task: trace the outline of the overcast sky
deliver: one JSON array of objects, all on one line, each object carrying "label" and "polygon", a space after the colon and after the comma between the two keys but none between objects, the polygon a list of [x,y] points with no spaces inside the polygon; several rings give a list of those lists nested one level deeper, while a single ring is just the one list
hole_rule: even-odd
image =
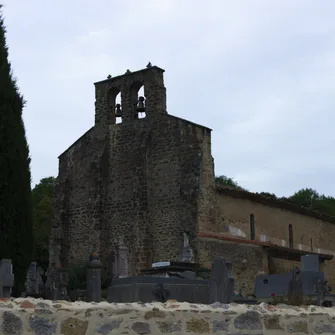
[{"label": "overcast sky", "polygon": [[267,191],[282,196],[291,194],[303,187],[315,188],[319,192],[335,196],[334,182],[335,166],[335,133],[335,0],[134,0],[60,0],[54,1],[28,0],[2,0],[11,62],[21,90],[28,102],[23,114],[32,158],[32,175],[34,184],[44,177],[58,175],[58,155],[94,124],[94,82],[124,73],[128,68],[133,71],[144,68],[149,61],[165,69],[169,113],[212,128],[212,150],[215,161],[215,172],[235,178],[241,185],[254,192]]}]

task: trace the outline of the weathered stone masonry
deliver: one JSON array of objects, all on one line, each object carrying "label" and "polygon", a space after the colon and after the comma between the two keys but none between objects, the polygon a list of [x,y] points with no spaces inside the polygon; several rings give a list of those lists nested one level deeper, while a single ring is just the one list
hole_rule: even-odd
[{"label": "weathered stone masonry", "polygon": [[333,308],[324,308],[312,306],[304,306],[300,308],[281,304],[276,306],[263,303],[259,305],[216,304],[208,305],[192,304],[170,301],[164,304],[156,303],[109,304],[105,302],[92,304],[81,302],[69,303],[65,301],[56,301],[28,299],[20,298],[2,301],[0,307],[0,333],[4,335],[22,334],[53,335],[125,334],[143,335],[147,334],[158,335],[162,334],[179,335],[206,334],[227,335],[252,335],[261,334],[265,335],[310,334],[316,334],[327,335],[335,333],[335,314]]},{"label": "weathered stone masonry", "polygon": [[[130,250],[130,274],[134,274],[143,268],[147,268],[152,261],[166,259],[176,259],[182,247],[183,240],[181,235],[184,230],[195,234],[204,221],[210,221],[211,214],[211,202],[214,172],[213,159],[211,155],[211,130],[168,114],[166,110],[166,92],[163,79],[163,70],[154,66],[143,70],[95,83],[96,98],[95,107],[95,125],[63,153],[59,158],[59,171],[56,195],[52,236],[50,243],[50,262],[61,263],[65,265],[87,259],[93,245],[97,247],[100,252],[103,264],[107,266],[116,240],[120,235],[124,235],[124,241]],[[144,85],[146,117],[138,119],[135,106],[138,99],[138,90]],[[122,123],[116,124],[115,110],[116,106],[116,96],[121,92]]]},{"label": "weathered stone masonry", "polygon": [[[111,271],[115,243],[121,235],[130,252],[129,265],[129,274],[133,275],[150,266],[153,261],[177,259],[182,249],[184,231],[190,232],[190,242],[197,262],[209,268],[216,255],[224,256],[232,263],[237,289],[242,288],[245,293],[252,294],[255,276],[261,272],[269,273],[288,272],[294,266],[298,265],[301,254],[314,252],[319,254],[322,267],[331,285],[335,285],[334,255],[335,219],[276,200],[248,192],[214,185],[214,163],[211,151],[211,130],[207,128],[168,114],[166,108],[166,93],[162,69],[154,66],[95,83],[95,125],[59,156],[59,169],[52,234],[50,241],[50,263],[59,263],[64,266],[81,261],[87,261],[93,247],[100,252],[103,269]],[[136,107],[140,104],[138,91],[144,86],[145,118],[139,118]],[[121,123],[116,123],[116,116],[123,118]],[[116,102],[121,94],[120,109]],[[272,242],[264,246],[262,241]]]}]

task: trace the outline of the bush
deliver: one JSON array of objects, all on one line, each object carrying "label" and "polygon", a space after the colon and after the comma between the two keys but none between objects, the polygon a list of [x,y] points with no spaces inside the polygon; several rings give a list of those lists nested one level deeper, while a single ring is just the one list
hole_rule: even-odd
[{"label": "bush", "polygon": [[87,267],[87,263],[79,263],[75,264],[72,264],[69,268],[69,281],[68,288],[70,291],[73,290],[85,290],[86,288],[86,281]]}]

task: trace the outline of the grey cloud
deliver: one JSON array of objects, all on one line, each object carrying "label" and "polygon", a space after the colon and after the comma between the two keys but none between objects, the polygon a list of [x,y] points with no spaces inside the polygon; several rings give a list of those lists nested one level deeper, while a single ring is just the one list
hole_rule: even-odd
[{"label": "grey cloud", "polygon": [[213,152],[217,174],[226,174],[233,177],[251,191],[267,191],[286,196],[302,187],[312,187],[327,194],[334,193],[330,181],[335,162],[332,153],[334,145],[332,125],[335,120],[334,112],[335,42],[333,38],[335,31],[333,16],[335,4],[332,0],[273,0],[197,1],[158,0],[113,2],[106,0],[81,0],[49,2],[16,0],[5,0],[5,12],[11,61],[20,86],[28,102],[24,115],[32,157],[33,183],[45,176],[57,174],[57,156],[94,123],[94,82],[104,78],[109,74],[115,75],[144,67],[149,60],[166,69],[168,112],[213,128]]}]

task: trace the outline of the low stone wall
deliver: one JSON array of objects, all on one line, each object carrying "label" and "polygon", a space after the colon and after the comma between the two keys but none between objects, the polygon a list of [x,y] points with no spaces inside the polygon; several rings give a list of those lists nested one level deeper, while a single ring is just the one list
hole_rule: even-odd
[{"label": "low stone wall", "polygon": [[263,304],[251,306],[232,304],[228,305],[214,304],[209,306],[175,302],[144,304],[139,303],[125,304],[92,303],[38,300],[21,298],[13,300],[0,300],[0,307],[1,325],[0,334],[5,335],[51,335],[55,334],[72,335],[106,335],[110,334],[127,335],[161,334],[180,335],[184,334],[253,335],[310,334],[335,334],[335,310],[331,308],[321,308],[313,306],[308,306],[299,308],[283,305],[274,306]]}]

